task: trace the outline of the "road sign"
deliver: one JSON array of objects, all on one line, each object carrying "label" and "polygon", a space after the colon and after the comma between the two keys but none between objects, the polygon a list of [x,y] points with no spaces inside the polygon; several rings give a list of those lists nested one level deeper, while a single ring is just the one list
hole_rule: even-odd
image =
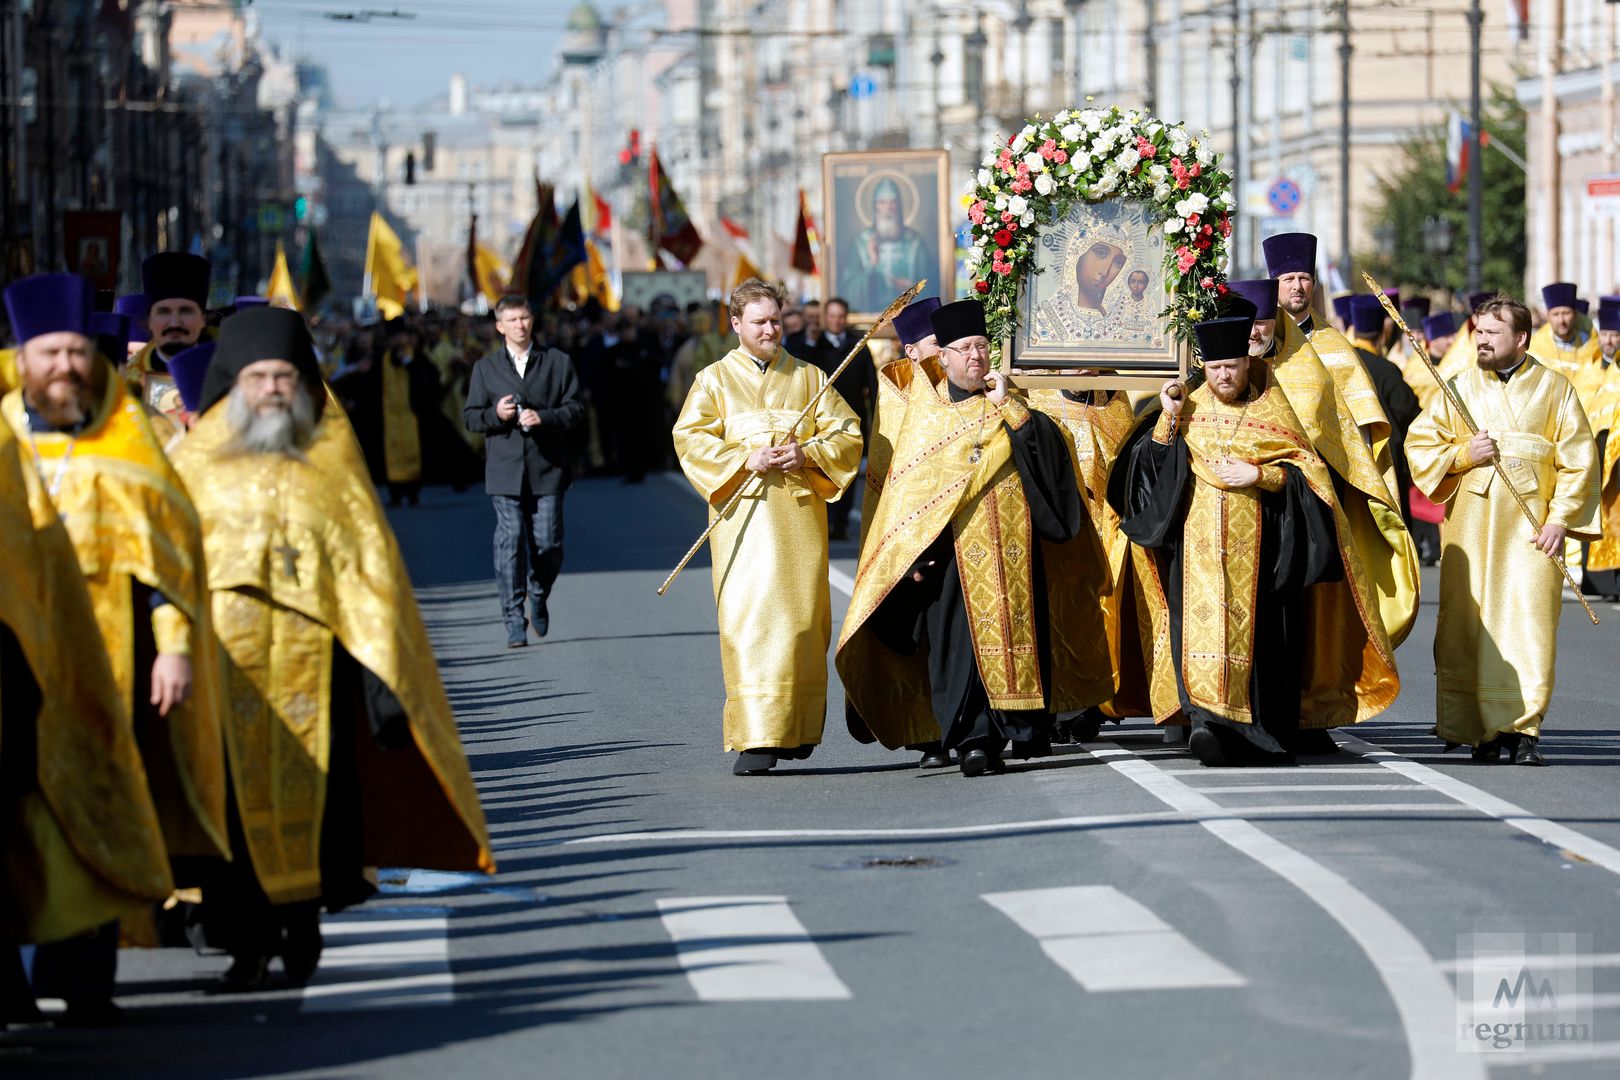
[{"label": "road sign", "polygon": [[1594,212],[1606,216],[1620,216],[1620,174],[1600,174],[1586,177],[1586,196],[1588,205]]},{"label": "road sign", "polygon": [[870,76],[863,74],[858,74],[850,81],[849,92],[852,99],[861,100],[872,96],[876,90],[876,83]]},{"label": "road sign", "polygon": [[268,234],[282,231],[285,223],[285,209],[279,203],[266,203],[259,206],[257,222],[259,232]]},{"label": "road sign", "polygon": [[1293,214],[1303,198],[1303,194],[1299,186],[1287,177],[1279,177],[1267,190],[1267,201],[1271,209],[1277,214],[1285,216]]}]

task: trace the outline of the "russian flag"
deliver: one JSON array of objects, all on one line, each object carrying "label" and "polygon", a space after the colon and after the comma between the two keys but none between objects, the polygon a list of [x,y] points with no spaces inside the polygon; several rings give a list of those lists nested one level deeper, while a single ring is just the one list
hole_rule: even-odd
[{"label": "russian flag", "polygon": [[1472,141],[1471,125],[1457,112],[1451,112],[1448,117],[1446,143],[1447,186],[1451,192],[1457,193],[1467,178]]}]

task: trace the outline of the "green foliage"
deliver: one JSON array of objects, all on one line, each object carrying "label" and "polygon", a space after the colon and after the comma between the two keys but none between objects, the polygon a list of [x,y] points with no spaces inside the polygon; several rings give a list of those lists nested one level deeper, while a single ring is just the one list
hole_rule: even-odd
[{"label": "green foliage", "polygon": [[[1446,179],[1446,131],[1443,123],[1412,138],[1405,144],[1403,157],[1393,173],[1378,180],[1376,204],[1371,217],[1374,233],[1393,240],[1393,252],[1357,254],[1356,267],[1369,271],[1383,286],[1421,292],[1439,287],[1459,296],[1467,293],[1468,201],[1466,180],[1456,193],[1448,190]],[[1488,145],[1482,147],[1483,185],[1483,285],[1486,290],[1501,290],[1515,296],[1521,290],[1526,259],[1526,174],[1498,150]],[[1524,109],[1504,87],[1493,88],[1482,112],[1483,127],[1491,140],[1523,157],[1526,144]],[[1424,247],[1424,224],[1430,216],[1442,218],[1451,224],[1451,246],[1447,254],[1430,254]],[[1363,290],[1358,273],[1355,289]]]}]

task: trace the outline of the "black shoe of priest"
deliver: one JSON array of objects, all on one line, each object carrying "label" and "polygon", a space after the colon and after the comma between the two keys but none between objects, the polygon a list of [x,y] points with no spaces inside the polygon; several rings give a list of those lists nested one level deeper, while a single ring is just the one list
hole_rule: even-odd
[{"label": "black shoe of priest", "polygon": [[319,917],[317,912],[307,922],[288,927],[284,941],[282,956],[283,966],[289,981],[296,986],[306,985],[313,977],[318,967],[324,949],[324,940],[320,930]]},{"label": "black shoe of priest", "polygon": [[1547,762],[1539,750],[1539,736],[1520,736],[1518,744],[1512,754],[1512,761],[1513,765],[1534,766],[1545,766]]},{"label": "black shoe of priest", "polygon": [[766,750],[755,749],[740,752],[733,766],[733,774],[740,776],[751,776],[768,774],[777,763],[776,755]]},{"label": "black shoe of priest", "polygon": [[1480,764],[1495,764],[1500,761],[1503,748],[1503,744],[1500,738],[1494,738],[1473,748],[1470,756],[1473,761]]},{"label": "black shoe of priest", "polygon": [[234,956],[231,966],[220,976],[219,987],[224,992],[247,992],[261,989],[266,984],[270,959],[269,955],[249,954]]},{"label": "black shoe of priest", "polygon": [[983,749],[972,749],[961,753],[959,757],[959,765],[962,775],[966,777],[978,777],[990,770],[990,756]]},{"label": "black shoe of priest", "polygon": [[929,746],[917,748],[923,752],[918,766],[922,769],[931,769],[948,768],[952,763],[952,754],[937,743]]}]

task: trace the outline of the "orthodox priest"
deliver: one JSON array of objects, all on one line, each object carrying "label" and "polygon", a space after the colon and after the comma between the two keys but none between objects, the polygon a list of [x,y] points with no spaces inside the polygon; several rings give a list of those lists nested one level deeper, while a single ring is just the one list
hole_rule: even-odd
[{"label": "orthodox priest", "polygon": [[[739,776],[766,773],[781,759],[805,759],[822,740],[826,708],[826,653],[831,634],[826,503],[842,496],[859,469],[863,441],[856,417],[815,366],[781,349],[783,288],[752,278],[733,289],[728,309],[740,346],[698,374],[673,427],[674,446],[684,474],[715,513],[741,488],[742,498],[712,532],[713,587],[720,629],[722,666],[727,692],[723,715],[724,748],[739,752],[732,771]],[[799,414],[815,400],[809,415],[799,422]]]},{"label": "orthodox priest", "polygon": [[1602,539],[1591,544],[1584,554],[1582,585],[1584,593],[1613,599],[1620,596],[1620,440],[1613,437],[1613,428],[1620,415],[1620,297],[1602,297],[1595,321],[1600,344],[1604,383],[1593,399],[1589,415],[1601,462],[1602,506],[1600,520]]},{"label": "orthodox priest", "polygon": [[[170,858],[224,856],[230,851],[226,835],[220,721],[224,703],[221,674],[208,609],[202,537],[194,505],[158,442],[143,408],[132,399],[87,335],[93,291],[88,279],[69,273],[26,277],[5,290],[5,303],[19,341],[19,387],[0,402],[0,413],[19,441],[27,446],[38,471],[27,475],[38,521],[48,506],[66,526],[96,614],[99,637],[119,690],[124,718],[138,743]],[[98,958],[76,955],[72,942],[61,945],[61,977],[77,984],[77,973],[94,964],[106,972],[108,999],[117,933],[109,930],[100,937]],[[43,951],[36,966],[36,982],[46,994],[58,971],[58,951]]]},{"label": "orthodox priest", "polygon": [[938,359],[940,351],[931,323],[931,316],[942,304],[936,296],[918,298],[894,317],[893,324],[902,355],[878,370],[872,429],[869,433],[862,510],[862,542],[866,536],[892,460],[894,430],[904,415],[907,399],[913,386],[936,383],[941,376]]},{"label": "orthodox priest", "polygon": [[[165,899],[173,889],[170,868],[134,731],[106,654],[94,644],[100,632],[72,542],[49,501],[32,497],[22,445],[8,424],[0,424],[0,577],[0,867],[0,1025],[40,1020],[20,962],[18,944],[45,942],[46,966],[59,968],[52,992],[68,1002],[59,1024],[95,1024],[117,1018],[110,994],[115,954],[102,941],[116,942],[116,920]],[[83,333],[76,313],[59,312],[51,332]]]},{"label": "orthodox priest", "polygon": [[210,288],[211,265],[204,257],[184,252],[165,252],[148,257],[142,264],[143,296],[147,304],[146,327],[151,340],[130,358],[122,373],[132,392],[151,410],[167,417],[181,408],[167,364],[169,358],[203,340],[211,339],[214,332],[206,326],[206,309]]},{"label": "orthodox priest", "polygon": [[[1532,322],[1528,308],[1509,297],[1487,300],[1475,313],[1476,368],[1446,379],[1479,428],[1473,432],[1444,395],[1435,398],[1408,432],[1406,447],[1415,486],[1447,510],[1442,527],[1441,592],[1435,642],[1437,733],[1448,745],[1470,745],[1475,761],[1494,764],[1507,752],[1514,764],[1545,765],[1538,744],[1553,690],[1563,577],[1558,566],[1567,539],[1598,540],[1598,473],[1595,442],[1572,383],[1528,352]],[[1533,528],[1492,464],[1496,461],[1541,524]]]},{"label": "orthodox priest", "polygon": [[1571,381],[1585,407],[1602,382],[1601,352],[1597,336],[1580,326],[1576,283],[1554,282],[1541,289],[1547,320],[1531,337],[1528,350],[1543,365],[1563,375]]},{"label": "orthodox priest", "polygon": [[206,548],[215,629],[224,648],[230,708],[225,727],[232,862],[212,861],[198,868],[203,894],[199,923],[207,942],[231,954],[226,987],[244,990],[264,984],[270,959],[279,954],[289,980],[299,984],[311,978],[321,957],[320,909],[339,910],[371,894],[364,867],[387,866],[494,872],[484,817],[401,556],[346,418],[327,396],[309,333],[296,311],[260,306],[227,318],[205,377],[199,417],[175,453],[175,464],[196,498]]},{"label": "orthodox priest", "polygon": [[945,751],[955,750],[965,777],[1001,770],[1007,742],[1026,757],[1049,751],[1052,713],[1078,711],[1108,699],[1114,688],[1099,600],[1108,582],[1103,552],[1085,515],[1068,446],[1054,421],[1009,394],[1004,376],[990,370],[984,307],[974,299],[944,305],[930,315],[944,377],[938,383],[915,379],[894,438],[893,458],[865,542],[835,661],[848,696],[846,716],[855,738],[895,748],[938,740]]},{"label": "orthodox priest", "polygon": [[1190,395],[1180,382],[1167,382],[1160,396],[1163,412],[1152,428],[1138,427],[1110,478],[1109,498],[1132,542],[1154,552],[1169,608],[1176,703],[1193,727],[1189,748],[1205,766],[1290,763],[1298,744],[1303,700],[1312,700],[1312,727],[1329,727],[1367,718],[1386,708],[1400,690],[1391,643],[1376,613],[1376,598],[1335,494],[1333,477],[1316,453],[1287,398],[1277,390],[1266,368],[1249,360],[1252,319],[1242,315],[1201,323],[1194,327],[1207,381]]}]

